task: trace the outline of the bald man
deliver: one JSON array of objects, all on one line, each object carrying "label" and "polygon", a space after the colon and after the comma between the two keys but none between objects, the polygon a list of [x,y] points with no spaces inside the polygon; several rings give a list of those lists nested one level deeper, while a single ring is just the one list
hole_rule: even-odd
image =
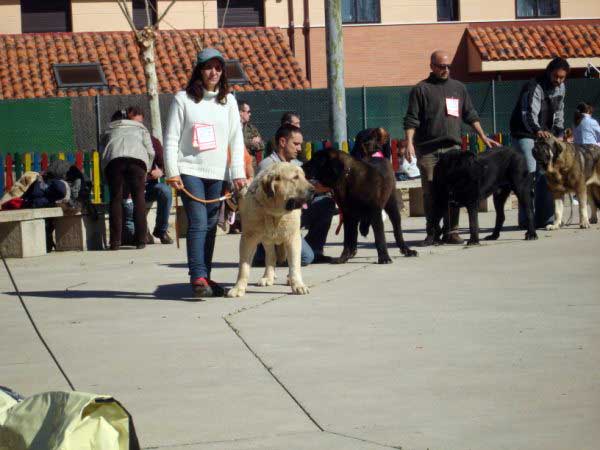
[{"label": "bald man", "polygon": [[[478,115],[473,106],[465,86],[461,83],[450,78],[450,57],[448,53],[439,50],[432,53],[430,60],[431,73],[428,78],[418,83],[412,90],[410,94],[408,110],[404,119],[404,125],[407,142],[406,157],[409,162],[416,156],[421,175],[425,214],[427,222],[427,236],[421,245],[426,246],[436,244],[435,227],[432,218],[433,207],[432,202],[432,181],[434,168],[441,154],[453,150],[461,148],[461,125],[463,121],[473,127],[488,148],[501,145],[486,136],[481,126]],[[445,220],[443,243],[461,244],[465,241],[458,234],[459,216],[459,208],[450,208],[448,216]]]}]

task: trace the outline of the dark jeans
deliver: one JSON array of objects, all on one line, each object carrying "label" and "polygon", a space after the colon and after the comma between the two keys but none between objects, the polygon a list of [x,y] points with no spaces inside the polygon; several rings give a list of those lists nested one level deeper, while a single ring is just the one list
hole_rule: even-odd
[{"label": "dark jeans", "polygon": [[146,182],[145,197],[146,202],[150,203],[156,201],[157,205],[156,222],[154,228],[153,233],[157,235],[161,235],[166,232],[167,232],[169,216],[172,204],[172,189],[168,185],[154,181]]},{"label": "dark jeans", "polygon": [[[435,236],[435,228],[440,224],[434,224],[432,216],[433,214],[433,201],[432,184],[434,168],[439,160],[439,155],[448,151],[460,149],[458,146],[451,146],[453,147],[443,148],[431,153],[417,155],[417,166],[420,172],[423,195],[423,203],[426,220],[426,231],[428,236]],[[448,214],[449,224],[447,224],[450,233],[458,233],[460,208],[449,207]]]},{"label": "dark jeans", "polygon": [[323,250],[335,211],[336,207],[335,202],[329,195],[322,195],[314,198],[310,205],[307,209],[302,210],[301,223],[301,227],[308,229],[308,233],[304,238],[315,254],[323,254]]},{"label": "dark jeans", "polygon": [[[152,233],[159,236],[167,232],[169,216],[172,204],[172,190],[168,185],[154,181],[146,181],[145,198],[146,204],[156,201],[157,207],[156,222]],[[125,200],[123,203],[123,232],[122,241],[125,242],[133,241],[134,237],[133,204]]]},{"label": "dark jeans", "polygon": [[[526,160],[529,173],[535,173],[531,190],[532,204],[534,211],[535,224],[536,228],[542,228],[554,222],[554,200],[548,188],[545,175],[537,169],[537,162],[533,156],[534,140],[530,138],[514,139],[514,147],[524,155]],[[519,211],[518,220],[519,226],[525,226],[526,222],[526,212],[523,206],[519,204]]]},{"label": "dark jeans", "polygon": [[110,193],[109,225],[110,229],[110,242],[111,246],[117,246],[121,244],[121,238],[123,223],[122,206],[124,189],[131,193],[133,203],[134,213],[135,239],[136,243],[145,243],[147,228],[145,209],[145,204],[144,191],[146,176],[146,168],[144,163],[140,160],[132,158],[116,158],[108,164],[105,171]]},{"label": "dark jeans", "polygon": [[[187,254],[190,279],[192,283],[198,277],[210,278],[211,268],[214,249],[220,202],[204,204],[191,199],[183,193],[182,202],[188,219],[187,244]],[[219,198],[222,190],[223,181],[207,179],[182,174],[181,178],[186,189],[193,195],[206,200]]]}]

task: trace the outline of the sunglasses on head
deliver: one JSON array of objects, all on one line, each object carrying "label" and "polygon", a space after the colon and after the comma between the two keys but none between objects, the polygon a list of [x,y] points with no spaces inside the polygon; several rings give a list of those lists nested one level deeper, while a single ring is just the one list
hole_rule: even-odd
[{"label": "sunglasses on head", "polygon": [[446,64],[440,64],[432,63],[434,66],[442,70],[450,69],[450,65]]}]

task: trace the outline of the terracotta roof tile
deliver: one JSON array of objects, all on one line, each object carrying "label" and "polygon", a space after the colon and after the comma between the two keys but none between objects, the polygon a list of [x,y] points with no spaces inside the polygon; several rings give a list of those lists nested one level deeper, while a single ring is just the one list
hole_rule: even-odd
[{"label": "terracotta roof tile", "polygon": [[568,58],[600,57],[600,24],[579,24],[537,25],[474,27],[467,30],[468,34],[484,61],[512,60],[523,59],[547,59],[557,56]]},{"label": "terracotta roof tile", "polygon": [[[146,92],[146,83],[141,59],[132,32],[51,33],[10,35],[0,35],[0,99],[81,96],[101,94],[140,94]],[[214,30],[157,31],[155,56],[159,91],[163,93],[174,93],[184,87],[192,70],[200,44],[217,47],[229,59],[239,59],[249,81],[246,86],[234,86],[236,90],[300,89],[310,87],[283,34],[278,28],[233,28]],[[108,85],[107,89],[58,90],[51,65],[58,63],[98,62],[102,65]]]}]

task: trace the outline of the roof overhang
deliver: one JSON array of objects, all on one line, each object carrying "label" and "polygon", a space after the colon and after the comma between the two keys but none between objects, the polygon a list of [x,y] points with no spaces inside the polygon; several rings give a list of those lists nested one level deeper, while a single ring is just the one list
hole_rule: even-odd
[{"label": "roof overhang", "polygon": [[467,38],[468,70],[472,73],[511,71],[531,71],[544,70],[553,57],[560,56],[566,59],[573,68],[586,68],[589,64],[600,66],[600,22],[594,20],[590,22],[572,21],[567,20],[552,24],[542,22],[506,25],[475,26],[467,28],[466,32]]},{"label": "roof overhang", "polygon": [[[552,59],[521,59],[501,60],[487,61],[483,60],[480,53],[470,38],[468,41],[468,68],[470,73],[478,73],[508,71],[519,71],[544,70]],[[589,63],[596,67],[600,67],[600,57],[583,57],[581,58],[566,58],[572,68],[586,68]]]}]

